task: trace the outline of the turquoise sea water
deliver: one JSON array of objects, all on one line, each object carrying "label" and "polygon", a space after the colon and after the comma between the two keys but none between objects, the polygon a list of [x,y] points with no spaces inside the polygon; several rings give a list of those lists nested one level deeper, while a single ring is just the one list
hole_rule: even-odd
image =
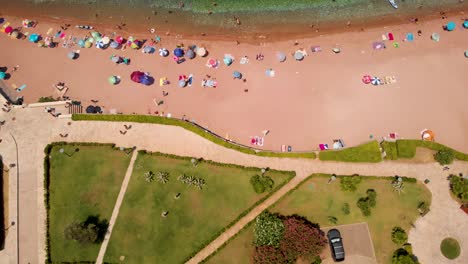
[{"label": "turquoise sea water", "polygon": [[[32,14],[36,16],[59,18],[75,18],[86,21],[91,24],[98,23],[116,24],[123,23],[131,27],[135,26],[168,30],[174,32],[198,34],[204,32],[209,32],[215,35],[251,33],[269,35],[267,34],[281,33],[293,35],[334,24],[344,25],[348,20],[362,27],[384,20],[389,21],[394,20],[401,21],[408,18],[426,14],[436,14],[441,11],[447,11],[468,8],[468,0],[461,3],[457,0],[396,0],[401,8],[397,9],[392,8],[387,0],[13,0],[0,0],[3,13],[23,14]],[[239,17],[242,26],[236,25],[234,17]]]}]

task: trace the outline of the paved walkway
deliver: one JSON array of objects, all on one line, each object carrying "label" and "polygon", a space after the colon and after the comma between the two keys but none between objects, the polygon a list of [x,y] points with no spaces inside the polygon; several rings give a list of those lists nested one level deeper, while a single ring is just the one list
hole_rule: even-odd
[{"label": "paved walkway", "polygon": [[[268,167],[280,170],[294,170],[298,176],[257,207],[196,255],[190,262],[195,263],[207,256],[243,227],[249,221],[312,173],[332,173],[349,175],[353,174],[386,176],[403,175],[423,180],[427,178],[432,181],[426,186],[431,190],[433,197],[433,204],[431,212],[416,222],[415,231],[410,232],[410,240],[413,244],[415,253],[423,263],[432,263],[435,254],[440,257],[439,245],[441,237],[447,235],[459,238],[462,248],[468,244],[468,223],[466,217],[449,195],[447,180],[448,172],[443,172],[438,164],[432,163],[419,164],[402,162],[383,162],[376,164],[354,163],[324,162],[318,160],[269,158],[248,155],[229,149],[224,148],[179,127],[150,124],[133,124],[133,128],[123,135],[118,132],[123,129],[123,124],[115,122],[73,122],[68,126],[69,119],[57,119],[45,113],[39,108],[13,109],[9,114],[0,113],[0,120],[6,120],[6,124],[0,129],[0,138],[4,139],[0,145],[0,152],[6,164],[16,162],[15,148],[9,132],[15,136],[18,142],[20,168],[19,231],[19,263],[41,263],[45,258],[45,210],[43,202],[43,150],[46,144],[55,141],[114,143],[121,146],[157,151],[178,155],[198,157],[223,163],[233,163],[246,166]],[[451,167],[451,172],[468,172],[468,163],[456,161]],[[6,251],[11,258],[6,262],[0,254],[0,263],[15,263],[11,256],[15,256],[15,245],[7,245]],[[464,251],[457,261],[468,263],[468,256]],[[60,138],[59,133],[70,135],[66,138]],[[440,263],[448,263],[446,259],[440,258]],[[11,117],[17,118],[14,122]]]},{"label": "paved walkway", "polygon": [[116,221],[127,189],[133,170],[134,164],[136,159],[138,155],[138,151],[135,149],[133,152],[130,162],[128,167],[118,196],[111,216],[109,223],[108,229],[105,236],[99,252],[97,257],[96,264],[102,264],[104,259],[105,253]]}]

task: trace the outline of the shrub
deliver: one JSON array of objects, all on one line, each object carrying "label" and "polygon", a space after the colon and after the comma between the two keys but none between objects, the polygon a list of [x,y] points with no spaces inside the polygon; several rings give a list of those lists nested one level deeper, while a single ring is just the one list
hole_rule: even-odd
[{"label": "shrub", "polygon": [[40,97],[38,100],[39,103],[52,102],[58,101],[59,100],[52,97],[53,96],[49,96],[47,97]]},{"label": "shrub", "polygon": [[268,246],[279,247],[280,241],[283,237],[284,231],[284,225],[280,218],[276,214],[272,214],[268,211],[264,211],[256,219],[254,231],[254,244],[257,246]]},{"label": "shrub", "polygon": [[468,202],[468,180],[456,175],[451,175],[449,179],[451,192],[459,199],[464,203]]},{"label": "shrub", "polygon": [[434,159],[441,165],[445,165],[450,164],[452,163],[454,159],[454,152],[448,149],[443,149],[445,150],[440,150],[435,154],[434,155]]},{"label": "shrub", "polygon": [[350,207],[348,203],[344,203],[341,209],[343,213],[343,214],[348,215],[350,214]]},{"label": "shrub", "polygon": [[394,227],[392,230],[391,237],[392,241],[396,244],[400,245],[406,243],[408,238],[407,234],[403,228],[399,227]]},{"label": "shrub", "polygon": [[65,228],[64,233],[66,239],[73,240],[77,241],[81,243],[94,243],[97,241],[98,237],[98,229],[96,225],[92,224],[85,225],[84,223],[79,223],[75,222]]},{"label": "shrub", "polygon": [[333,224],[337,224],[338,220],[335,216],[328,216],[328,221]]},{"label": "shrub", "polygon": [[404,249],[402,248],[398,248],[394,253],[392,257],[392,264],[416,264],[418,263],[415,256],[410,253]]},{"label": "shrub", "polygon": [[362,180],[361,176],[355,175],[353,176],[349,176],[341,177],[340,180],[340,186],[343,191],[349,191],[353,192],[357,190],[357,187],[358,185]]},{"label": "shrub", "polygon": [[371,214],[371,208],[376,206],[376,199],[377,195],[374,189],[369,189],[365,192],[367,193],[367,197],[362,197],[358,200],[357,205],[358,209],[359,207],[361,211],[364,216],[370,216]]},{"label": "shrub", "polygon": [[263,192],[272,190],[272,189],[274,185],[274,181],[268,176],[262,175],[264,176],[257,175],[255,175],[251,177],[250,182],[256,193],[263,193]]},{"label": "shrub", "polygon": [[369,202],[369,206],[371,207],[375,207],[376,205],[376,199],[377,195],[375,191],[376,190],[370,189],[369,188],[366,192],[368,197]]},{"label": "shrub", "polygon": [[280,249],[270,246],[257,246],[255,249],[253,257],[253,262],[256,264],[264,264],[279,263],[277,264],[284,263],[288,263],[286,257]]}]

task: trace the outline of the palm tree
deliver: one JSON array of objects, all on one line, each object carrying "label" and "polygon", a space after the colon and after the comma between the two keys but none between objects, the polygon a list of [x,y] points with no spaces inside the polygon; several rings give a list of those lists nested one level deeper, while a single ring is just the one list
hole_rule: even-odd
[{"label": "palm tree", "polygon": [[153,172],[151,171],[149,171],[145,173],[144,172],[144,176],[143,174],[145,180],[148,182],[153,182],[154,180],[154,176],[155,176]]},{"label": "palm tree", "polygon": [[158,172],[157,178],[156,178],[160,183],[165,184],[169,181],[169,173],[167,172],[160,172],[162,171]]}]

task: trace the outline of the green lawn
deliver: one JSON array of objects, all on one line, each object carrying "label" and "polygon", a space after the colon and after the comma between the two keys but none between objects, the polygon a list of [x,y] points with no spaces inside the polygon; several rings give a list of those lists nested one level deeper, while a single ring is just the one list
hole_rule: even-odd
[{"label": "green lawn", "polygon": [[458,151],[446,146],[436,142],[427,141],[419,140],[397,140],[396,143],[398,155],[399,158],[412,158],[415,156],[417,147],[423,147],[434,150],[434,151],[445,150],[447,149],[453,151],[454,155],[456,159],[461,160],[468,161],[468,154]]},{"label": "green lawn", "polygon": [[333,161],[356,162],[378,162],[382,161],[380,149],[378,142],[374,140],[364,144],[355,147],[351,147],[340,150],[331,150],[323,151],[319,152],[319,159],[323,161]]},{"label": "green lawn", "polygon": [[247,227],[245,228],[228,242],[225,246],[219,249],[218,252],[208,258],[206,261],[207,264],[214,264],[221,263],[225,264],[252,263],[252,255],[254,250],[253,245],[253,238],[254,224],[252,223]]},{"label": "green lawn", "polygon": [[[391,241],[391,229],[395,226],[401,226],[408,232],[415,221],[419,216],[417,209],[419,202],[423,201],[430,202],[432,194],[420,183],[413,183],[405,182],[404,192],[400,194],[394,192],[389,179],[363,178],[356,192],[344,192],[340,190],[339,179],[331,184],[327,184],[329,175],[314,175],[303,183],[296,189],[288,194],[269,210],[286,215],[297,214],[304,216],[312,222],[319,223],[321,227],[333,226],[328,222],[328,216],[336,217],[339,225],[362,222],[366,221],[369,226],[378,262],[383,263],[389,263],[393,252],[399,247]],[[253,253],[252,240],[252,227],[249,227],[231,241],[215,255],[209,259],[207,263],[240,263],[235,259],[247,259]],[[372,209],[372,216],[365,218],[355,204],[359,198],[366,196],[366,190],[371,188],[377,191],[377,206]],[[350,214],[345,216],[341,209],[345,202],[350,204]]]},{"label": "green lawn", "polygon": [[[140,153],[135,164],[135,168],[106,253],[105,261],[113,263],[119,262],[121,255],[126,259],[122,263],[182,263],[197,252],[227,227],[269,194],[256,194],[249,181],[251,176],[260,173],[260,168],[244,168],[232,165],[218,164],[206,161],[200,162],[196,168],[192,165],[189,158],[176,157],[157,153],[151,154]],[[182,174],[190,175],[203,178],[206,182],[206,187],[201,190],[185,185],[176,179]],[[150,183],[146,182],[142,176],[146,171],[152,171],[156,174],[161,171],[170,172],[170,178],[168,184],[162,184],[156,181]],[[275,181],[275,188],[279,187],[292,178],[293,173],[270,171],[266,173]],[[169,215],[165,218],[161,216],[163,211],[168,211]],[[177,193],[182,193],[179,199],[174,198]]]},{"label": "green lawn", "polygon": [[453,259],[457,258],[460,254],[460,246],[457,240],[452,238],[445,238],[441,243],[441,244],[440,248],[442,253],[445,257],[449,259]]},{"label": "green lawn", "polygon": [[[84,245],[64,239],[64,228],[75,221],[84,221],[90,216],[98,216],[100,220],[109,220],[123,179],[131,157],[121,151],[108,146],[88,146],[64,145],[52,147],[50,154],[50,165],[49,208],[48,213],[49,217],[50,259],[54,263],[95,261],[99,250],[100,244],[92,244]],[[65,149],[64,153],[59,152],[60,148]],[[79,152],[74,153],[75,148],[79,148]],[[70,157],[65,154],[74,154]]]}]

